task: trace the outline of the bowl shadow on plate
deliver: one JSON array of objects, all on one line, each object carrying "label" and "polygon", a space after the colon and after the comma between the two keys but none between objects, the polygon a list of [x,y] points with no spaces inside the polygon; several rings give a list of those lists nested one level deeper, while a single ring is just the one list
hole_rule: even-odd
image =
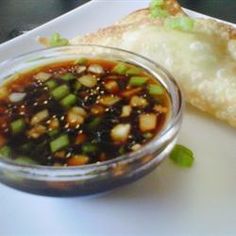
[{"label": "bowl shadow on plate", "polygon": [[68,198],[70,199],[86,201],[104,201],[108,202],[119,201],[131,201],[139,199],[141,200],[146,199],[146,200],[155,198],[156,199],[164,199],[168,196],[172,195],[173,196],[180,191],[181,192],[183,188],[186,184],[186,178],[182,173],[190,170],[181,168],[175,165],[174,165],[168,158],[152,172],[144,177],[130,184],[105,192],[97,194],[82,197],[78,197]]}]

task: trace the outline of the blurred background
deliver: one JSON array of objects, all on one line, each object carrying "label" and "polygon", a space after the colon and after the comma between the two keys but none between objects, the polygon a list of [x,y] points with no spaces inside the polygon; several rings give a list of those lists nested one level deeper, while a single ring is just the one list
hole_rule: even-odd
[{"label": "blurred background", "polygon": [[[44,23],[85,3],[90,0],[0,0],[0,43],[8,40],[15,37]],[[236,0],[179,0],[180,4],[185,7],[202,13],[222,19],[227,20],[231,22],[236,23]],[[125,0],[128,1],[134,1],[132,0]],[[120,1],[118,0],[112,0],[115,1]]]}]

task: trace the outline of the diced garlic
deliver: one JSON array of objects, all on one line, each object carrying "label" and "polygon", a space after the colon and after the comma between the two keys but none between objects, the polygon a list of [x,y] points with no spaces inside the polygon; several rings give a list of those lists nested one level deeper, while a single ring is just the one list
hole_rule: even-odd
[{"label": "diced garlic", "polygon": [[86,66],[80,65],[82,66],[79,66],[76,70],[77,73],[79,74],[84,72],[85,70],[86,72]]},{"label": "diced garlic", "polygon": [[151,131],[155,129],[156,128],[157,120],[157,115],[156,115],[152,113],[149,113],[145,114],[141,114],[139,117],[139,127],[142,132]]},{"label": "diced garlic", "polygon": [[110,95],[110,96],[108,95],[106,96],[104,96],[100,98],[99,103],[106,106],[111,106],[113,105],[119,101],[120,101],[120,98],[116,96]]},{"label": "diced garlic", "polygon": [[83,124],[85,119],[80,115],[73,113],[69,113],[67,118],[67,122],[71,125],[79,125]]},{"label": "diced garlic", "polygon": [[144,107],[148,105],[146,104],[148,104],[146,99],[138,96],[133,96],[130,101],[130,105],[133,107]]},{"label": "diced garlic", "polygon": [[131,125],[129,124],[119,124],[115,126],[111,131],[111,138],[114,140],[112,141],[119,142],[125,142],[128,138],[131,128]]},{"label": "diced garlic", "polygon": [[103,107],[99,105],[96,105],[96,104],[92,106],[91,111],[92,114],[97,115],[103,114],[105,110],[104,107]]},{"label": "diced garlic", "polygon": [[78,79],[81,84],[86,87],[91,88],[95,86],[96,86],[97,82],[97,80],[94,76],[90,75],[85,75],[83,76]]},{"label": "diced garlic", "polygon": [[134,145],[130,148],[134,151],[136,151],[140,149],[141,147],[141,145],[140,144],[136,144]]},{"label": "diced garlic", "polygon": [[104,73],[104,71],[103,67],[97,64],[93,64],[89,66],[88,71],[96,74],[100,74]]},{"label": "diced garlic", "polygon": [[72,107],[70,111],[71,111],[84,117],[88,116],[87,115],[87,113],[85,109],[84,108],[75,106],[76,107]]},{"label": "diced garlic", "polygon": [[105,85],[104,86],[107,91],[112,93],[120,91],[119,90],[119,86],[117,82],[115,81],[110,80],[110,81],[105,82]]},{"label": "diced garlic", "polygon": [[23,100],[25,98],[26,94],[27,93],[13,93],[9,95],[9,100],[12,102],[19,102]]},{"label": "diced garlic", "polygon": [[67,165],[70,166],[78,166],[86,164],[89,162],[89,157],[85,155],[74,155],[67,161]]},{"label": "diced garlic", "polygon": [[48,110],[45,109],[45,110],[39,112],[34,115],[31,120],[30,123],[32,126],[37,124],[48,118],[49,116]]},{"label": "diced garlic", "polygon": [[38,139],[36,138],[38,138],[45,133],[46,133],[47,130],[45,126],[40,125],[36,125],[38,126],[35,126],[27,132],[27,136],[30,138]]},{"label": "diced garlic", "polygon": [[122,110],[121,117],[129,117],[132,111],[132,107],[130,105],[126,105],[122,107]]},{"label": "diced garlic", "polygon": [[50,120],[49,127],[51,130],[57,129],[58,128],[60,124],[59,125],[59,120],[56,118],[54,118]]},{"label": "diced garlic", "polygon": [[52,75],[50,73],[42,72],[37,73],[39,74],[34,75],[34,77],[35,79],[40,81],[43,82],[48,80]]},{"label": "diced garlic", "polygon": [[56,158],[65,158],[66,154],[67,153],[63,150],[61,151],[55,152],[54,155]]},{"label": "diced garlic", "polygon": [[68,113],[67,118],[67,122],[71,125],[76,125],[74,126],[78,125],[83,124],[86,116],[87,116],[87,113],[83,108],[79,107],[73,107],[73,109],[72,107]]}]

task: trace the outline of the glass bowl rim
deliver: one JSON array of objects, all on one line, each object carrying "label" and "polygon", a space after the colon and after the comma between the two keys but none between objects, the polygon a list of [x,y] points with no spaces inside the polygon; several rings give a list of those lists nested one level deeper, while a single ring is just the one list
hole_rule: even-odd
[{"label": "glass bowl rim", "polygon": [[[34,50],[3,61],[0,64],[0,68],[7,64],[15,61],[20,59],[24,59],[24,57],[38,53],[48,52],[52,52],[57,50],[70,49],[75,49],[81,47],[95,47],[103,49],[109,49],[113,51],[124,53],[140,58],[150,63],[154,66],[159,70],[158,75],[161,72],[167,77],[173,87],[177,88],[178,100],[179,104],[177,113],[167,122],[171,124],[167,127],[166,127],[150,141],[146,144],[139,150],[121,155],[113,159],[97,163],[83,165],[81,166],[61,167],[57,167],[27,164],[22,164],[14,163],[14,161],[10,161],[2,159],[0,159],[0,168],[8,170],[15,171],[23,172],[27,174],[40,175],[45,175],[45,173],[54,172],[53,177],[57,173],[59,174],[58,177],[64,174],[68,175],[68,172],[72,172],[69,176],[74,176],[78,172],[86,170],[97,169],[109,166],[123,161],[127,161],[131,162],[136,160],[140,158],[140,155],[144,155],[152,146],[157,144],[160,139],[163,139],[168,132],[181,120],[182,116],[183,106],[184,108],[183,96],[181,90],[173,76],[163,67],[157,63],[146,57],[134,52],[114,47],[100,45],[94,44],[77,44],[79,45],[57,47],[40,49]],[[112,55],[116,55],[113,52]]]}]

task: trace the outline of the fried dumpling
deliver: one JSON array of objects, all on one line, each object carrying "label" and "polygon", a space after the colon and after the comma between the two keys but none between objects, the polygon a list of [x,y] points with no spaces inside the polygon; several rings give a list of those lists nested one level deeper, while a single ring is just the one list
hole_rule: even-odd
[{"label": "fried dumpling", "polygon": [[132,13],[123,19],[111,26],[100,30],[98,32],[75,38],[70,40],[71,44],[85,43],[96,44],[118,47],[138,53],[147,57],[158,63],[170,71],[179,84],[183,91],[186,101],[201,110],[209,113],[222,120],[226,121],[231,125],[236,127],[236,30],[231,26],[209,19],[192,19],[187,17],[179,5],[175,0],[162,0],[163,4],[161,9],[164,13],[168,13],[164,18],[163,15],[152,17],[150,15],[150,9],[143,9]]}]

